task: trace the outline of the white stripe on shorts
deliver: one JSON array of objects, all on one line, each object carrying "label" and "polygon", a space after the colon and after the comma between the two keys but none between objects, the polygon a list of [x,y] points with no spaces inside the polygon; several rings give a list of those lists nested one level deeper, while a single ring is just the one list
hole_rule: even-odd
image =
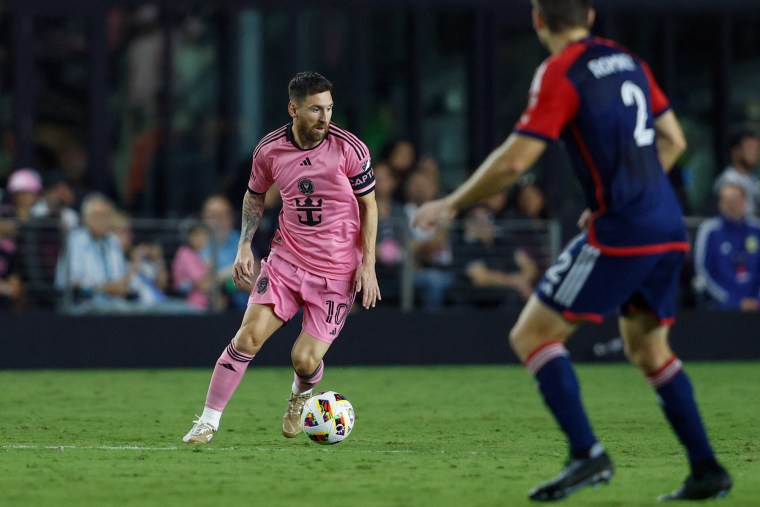
[{"label": "white stripe on shorts", "polygon": [[596,248],[590,245],[586,244],[582,248],[575,263],[558,289],[553,299],[560,304],[568,307],[571,306],[584,284],[594,266],[596,259],[600,256],[600,251]]}]

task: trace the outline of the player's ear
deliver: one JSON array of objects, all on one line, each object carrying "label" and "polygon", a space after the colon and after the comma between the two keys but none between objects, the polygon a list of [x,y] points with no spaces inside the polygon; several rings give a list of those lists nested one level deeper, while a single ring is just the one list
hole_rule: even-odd
[{"label": "player's ear", "polygon": [[539,9],[534,7],[532,10],[532,21],[534,30],[538,32],[545,27],[545,21]]},{"label": "player's ear", "polygon": [[596,9],[590,8],[588,12],[587,21],[587,25],[590,29],[593,25],[595,20],[595,10]]},{"label": "player's ear", "polygon": [[288,104],[288,111],[290,115],[293,119],[297,117],[297,106],[293,101],[289,101]]}]

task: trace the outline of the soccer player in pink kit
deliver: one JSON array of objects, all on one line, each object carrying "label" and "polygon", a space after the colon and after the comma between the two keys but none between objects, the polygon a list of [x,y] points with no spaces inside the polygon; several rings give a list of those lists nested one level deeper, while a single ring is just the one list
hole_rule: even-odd
[{"label": "soccer player in pink kit", "polygon": [[[189,443],[209,443],[218,429],[223,410],[239,384],[250,362],[269,337],[303,307],[303,326],[290,353],[295,375],[289,403],[282,420],[282,432],[285,437],[294,438],[301,432],[300,416],[304,404],[324,374],[323,357],[341,330],[357,293],[362,291],[362,306],[369,309],[381,298],[375,271],[375,246],[378,216],[374,192],[375,182],[368,149],[355,135],[331,123],[333,103],[331,82],[316,72],[301,72],[290,81],[288,109],[292,122],[266,135],[254,150],[251,174],[242,209],[242,226],[237,256],[233,268],[233,280],[237,286],[253,289],[240,329],[217,361],[211,380],[203,412],[182,440]],[[254,283],[254,261],[251,242],[263,215],[265,192],[275,183],[280,187],[283,205],[270,254],[261,261],[261,270]]]}]

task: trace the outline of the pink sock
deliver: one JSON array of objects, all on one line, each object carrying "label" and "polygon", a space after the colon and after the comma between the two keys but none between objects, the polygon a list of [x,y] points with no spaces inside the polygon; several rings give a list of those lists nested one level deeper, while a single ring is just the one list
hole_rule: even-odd
[{"label": "pink sock", "polygon": [[205,406],[218,411],[222,412],[239,384],[250,362],[254,356],[243,354],[237,351],[231,341],[216,363],[211,380],[206,400]]},{"label": "pink sock", "polygon": [[294,372],[294,388],[297,389],[299,394],[313,389],[321,380],[323,376],[324,366],[324,362],[321,361],[316,370],[307,377],[300,377],[297,372]]}]

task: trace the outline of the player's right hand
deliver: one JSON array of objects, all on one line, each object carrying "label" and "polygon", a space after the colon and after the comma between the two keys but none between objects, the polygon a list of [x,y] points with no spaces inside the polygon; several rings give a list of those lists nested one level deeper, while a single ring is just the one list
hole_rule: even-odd
[{"label": "player's right hand", "polygon": [[430,231],[442,226],[448,225],[456,215],[456,211],[445,198],[425,202],[417,211],[412,221],[412,226],[426,231]]},{"label": "player's right hand", "polygon": [[239,249],[232,268],[232,273],[233,281],[236,287],[249,291],[252,289],[254,281],[254,257],[251,248],[244,247]]}]

